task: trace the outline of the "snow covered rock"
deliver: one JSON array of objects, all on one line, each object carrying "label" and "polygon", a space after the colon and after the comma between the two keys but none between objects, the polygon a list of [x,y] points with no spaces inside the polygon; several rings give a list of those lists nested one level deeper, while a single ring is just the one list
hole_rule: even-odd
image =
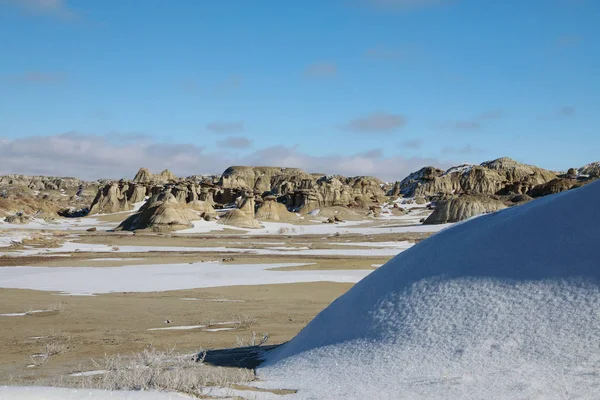
[{"label": "snow covered rock", "polygon": [[600,238],[600,181],[583,187],[543,198],[461,223],[443,231],[403,252],[365,278],[321,313],[291,341],[270,353],[258,372],[266,387],[299,389],[297,398],[360,399],[532,399],[600,398],[600,313],[600,259],[597,249]]}]

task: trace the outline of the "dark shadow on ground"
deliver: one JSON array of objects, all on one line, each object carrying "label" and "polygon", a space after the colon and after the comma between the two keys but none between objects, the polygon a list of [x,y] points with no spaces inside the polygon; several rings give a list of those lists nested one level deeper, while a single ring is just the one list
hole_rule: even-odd
[{"label": "dark shadow on ground", "polygon": [[253,369],[259,366],[264,360],[266,354],[281,345],[264,345],[262,346],[255,346],[234,348],[224,349],[208,350],[205,355],[200,353],[197,357],[200,361],[204,355],[203,363],[214,366],[242,368]]}]

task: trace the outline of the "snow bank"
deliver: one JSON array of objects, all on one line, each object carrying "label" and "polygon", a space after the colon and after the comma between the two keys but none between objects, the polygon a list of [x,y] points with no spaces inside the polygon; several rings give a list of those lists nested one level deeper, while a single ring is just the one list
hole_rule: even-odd
[{"label": "snow bank", "polygon": [[360,282],[321,313],[289,343],[274,351],[258,372],[266,387],[299,389],[298,398],[359,399],[533,399],[600,398],[600,313],[600,206],[600,186],[600,182],[458,224],[403,252]]},{"label": "snow bank", "polygon": [[372,270],[309,270],[273,271],[274,268],[302,266],[307,264],[276,263],[272,264],[241,264],[210,262],[189,264],[173,264],[141,265],[117,267],[37,267],[21,266],[0,268],[0,288],[14,288],[71,293],[79,295],[95,293],[128,292],[151,292],[200,288],[247,285],[257,285],[308,282],[357,282],[369,274]]},{"label": "snow bank", "polygon": [[174,400],[195,399],[195,397],[175,393],[148,391],[108,391],[92,389],[76,389],[48,387],[0,386],[0,400],[8,399],[31,400],[135,400]]}]

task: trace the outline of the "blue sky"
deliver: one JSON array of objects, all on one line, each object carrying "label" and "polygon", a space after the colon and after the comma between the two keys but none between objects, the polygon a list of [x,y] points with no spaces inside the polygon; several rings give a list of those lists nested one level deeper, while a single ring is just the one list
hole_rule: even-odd
[{"label": "blue sky", "polygon": [[305,0],[299,3],[275,0],[234,1],[182,0],[0,0],[0,158],[0,173],[12,172],[83,176],[87,178],[130,176],[142,165],[155,169],[167,167],[180,174],[219,173],[230,164],[259,164],[301,167],[311,171],[375,175],[393,181],[429,163],[443,167],[462,162],[478,162],[503,156],[553,169],[564,169],[600,159],[599,112],[600,94],[600,2],[593,0]]}]

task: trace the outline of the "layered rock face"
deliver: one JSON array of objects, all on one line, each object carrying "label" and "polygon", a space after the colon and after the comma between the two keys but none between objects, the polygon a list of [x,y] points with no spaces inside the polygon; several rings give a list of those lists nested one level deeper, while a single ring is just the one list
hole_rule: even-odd
[{"label": "layered rock face", "polygon": [[238,208],[228,211],[217,221],[222,224],[243,228],[252,229],[260,228],[263,226],[255,219],[255,202],[254,197],[250,195],[245,195],[238,203]]},{"label": "layered rock face", "polygon": [[439,202],[432,213],[424,222],[426,224],[439,224],[456,222],[464,220],[477,215],[498,211],[507,207],[503,202],[483,195],[465,195],[448,199]]},{"label": "layered rock face", "polygon": [[153,196],[139,211],[122,222],[116,230],[122,230],[135,231],[139,230],[155,232],[167,232],[185,229],[193,227],[192,221],[200,220],[199,214],[177,200],[172,193],[166,191],[158,195]]},{"label": "layered rock face", "polygon": [[528,192],[536,186],[544,184],[557,177],[556,173],[540,168],[520,163],[508,158],[501,158],[491,161],[485,162],[480,165],[464,165],[452,168],[444,172],[432,167],[426,167],[410,175],[400,182],[400,192],[407,197],[413,197],[417,196],[430,197],[448,194],[471,193],[469,194],[498,195],[511,193],[523,194]]},{"label": "layered rock face", "polygon": [[134,204],[145,201],[148,197],[166,192],[171,193],[178,202],[202,212],[207,211],[214,215],[213,198],[214,191],[209,187],[202,187],[197,181],[178,179],[167,169],[159,174],[153,174],[145,168],[141,168],[132,181],[122,180],[118,182],[108,182],[100,188],[90,208],[90,214],[111,213],[131,210]]},{"label": "layered rock face", "polygon": [[256,212],[256,218],[260,221],[289,222],[296,221],[300,219],[295,213],[289,212],[285,205],[278,202],[275,196],[266,196]]},{"label": "layered rock face", "polygon": [[577,170],[578,175],[583,176],[588,176],[591,178],[600,178],[600,162],[595,162],[586,165],[582,167]]},{"label": "layered rock face", "polygon": [[20,213],[31,215],[35,214],[44,218],[51,218],[61,215],[61,210],[78,210],[82,216],[86,214],[88,206],[96,194],[100,181],[92,182],[83,181],[75,178],[69,177],[30,176],[22,175],[6,175],[0,177],[0,215]]},{"label": "layered rock face", "polygon": [[147,168],[141,168],[134,177],[133,182],[138,183],[150,184],[151,183],[165,183],[173,181],[177,181],[178,179],[172,172],[167,169],[158,174],[152,174]]}]

